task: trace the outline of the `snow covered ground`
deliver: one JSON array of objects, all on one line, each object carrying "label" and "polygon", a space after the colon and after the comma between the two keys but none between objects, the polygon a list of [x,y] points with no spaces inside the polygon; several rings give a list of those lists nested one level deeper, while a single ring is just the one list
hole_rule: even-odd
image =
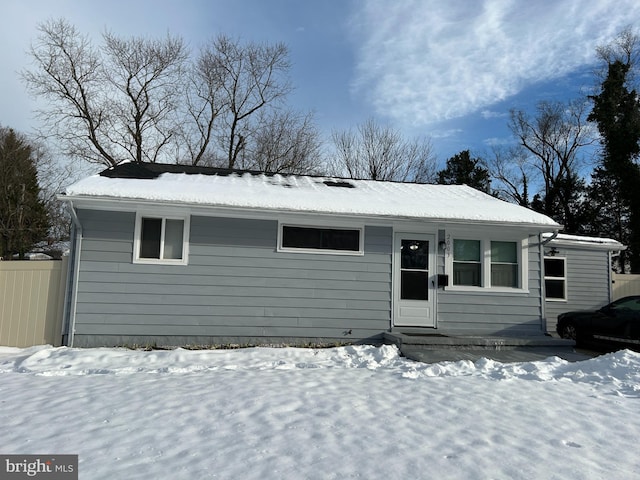
[{"label": "snow covered ground", "polygon": [[394,346],[360,346],[325,349],[266,348],[210,351],[133,351],[122,349],[68,349],[42,346],[26,349],[0,347],[0,454],[78,454],[80,479],[346,479],[630,479],[640,477],[640,457],[636,451],[640,434],[640,354],[627,350],[576,363],[550,358],[543,362],[506,364],[489,361],[423,364],[401,358]]}]

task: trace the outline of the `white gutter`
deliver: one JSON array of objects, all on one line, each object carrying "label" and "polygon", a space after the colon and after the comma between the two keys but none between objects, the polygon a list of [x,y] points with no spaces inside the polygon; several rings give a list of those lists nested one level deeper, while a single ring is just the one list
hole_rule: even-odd
[{"label": "white gutter", "polygon": [[559,230],[557,229],[555,230],[554,230],[551,236],[541,241],[540,244],[543,247],[556,238],[559,234]]},{"label": "white gutter", "polygon": [[69,264],[69,269],[67,279],[67,284],[65,290],[65,301],[63,317],[63,332],[66,325],[67,333],[67,346],[72,347],[74,342],[76,311],[76,306],[78,282],[82,237],[82,227],[77,215],[72,201],[68,201],[69,209],[75,232],[75,238],[71,250],[72,260]]},{"label": "white gutter", "polygon": [[444,217],[422,217],[403,215],[398,215],[352,212],[337,212],[284,208],[272,208],[191,203],[183,202],[141,199],[126,197],[115,197],[72,195],[61,195],[57,197],[60,201],[82,203],[82,208],[95,209],[109,208],[114,211],[136,211],[143,207],[154,207],[161,206],[165,208],[188,209],[193,215],[212,216],[222,216],[263,219],[267,216],[288,215],[308,215],[329,216],[335,218],[356,218],[379,222],[404,221],[471,225],[481,225],[495,227],[533,228],[537,230],[545,229],[545,233],[554,228],[554,232],[563,227],[556,223],[551,224],[523,221],[470,219],[466,218]]}]

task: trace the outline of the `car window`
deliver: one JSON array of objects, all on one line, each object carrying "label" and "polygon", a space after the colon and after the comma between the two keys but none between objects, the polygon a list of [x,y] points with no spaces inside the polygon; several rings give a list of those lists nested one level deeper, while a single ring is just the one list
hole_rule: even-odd
[{"label": "car window", "polygon": [[614,309],[619,311],[624,310],[636,311],[640,312],[640,298],[636,297],[632,297],[634,298],[622,299],[617,301],[612,304],[612,306]]}]

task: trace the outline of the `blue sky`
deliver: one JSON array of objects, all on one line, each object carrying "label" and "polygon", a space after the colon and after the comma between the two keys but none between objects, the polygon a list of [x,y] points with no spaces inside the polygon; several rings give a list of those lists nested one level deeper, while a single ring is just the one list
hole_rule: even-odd
[{"label": "blue sky", "polygon": [[594,86],[595,47],[611,40],[624,26],[640,24],[640,3],[636,0],[207,0],[113,0],[95,3],[84,0],[4,0],[0,41],[0,124],[30,133],[37,124],[33,111],[37,104],[27,94],[17,72],[30,65],[26,51],[37,34],[36,25],[50,18],[63,17],[98,43],[105,28],[122,35],[162,36],[168,32],[183,36],[193,49],[220,32],[249,41],[286,43],[290,49],[292,82],[296,89],[288,100],[296,109],[315,111],[316,122],[327,139],[332,130],[354,127],[371,117],[400,130],[408,137],[429,136],[440,162],[466,148],[479,155],[493,143],[508,143],[507,115],[510,108],[532,109],[539,100],[561,100],[576,97],[580,90]]}]

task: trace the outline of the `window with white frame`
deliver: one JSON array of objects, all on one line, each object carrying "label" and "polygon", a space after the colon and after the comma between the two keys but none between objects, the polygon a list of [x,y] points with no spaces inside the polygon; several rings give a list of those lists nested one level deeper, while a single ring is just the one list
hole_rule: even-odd
[{"label": "window with white frame", "polygon": [[136,228],[134,244],[134,261],[141,263],[155,263],[186,264],[187,260],[188,229],[188,218],[168,217],[139,214],[136,221]]},{"label": "window with white frame", "polygon": [[560,257],[544,257],[544,264],[545,296],[547,300],[561,301],[567,299],[566,258]]},{"label": "window with white frame", "polygon": [[363,228],[322,227],[295,225],[283,225],[280,226],[280,234],[279,249],[285,251],[302,251],[324,253],[357,254],[363,254]]},{"label": "window with white frame", "polygon": [[473,239],[458,237],[451,233],[453,248],[449,254],[446,268],[452,275],[452,289],[511,289],[518,289],[527,290],[527,266],[523,262],[527,243],[526,239],[517,241],[505,240],[495,240],[484,237]]},{"label": "window with white frame", "polygon": [[504,287],[517,288],[519,285],[518,272],[519,274],[518,254],[517,243],[504,241],[491,241],[491,286],[496,287]]},{"label": "window with white frame", "polygon": [[453,285],[474,286],[482,286],[481,242],[478,240],[454,239],[453,244]]}]

